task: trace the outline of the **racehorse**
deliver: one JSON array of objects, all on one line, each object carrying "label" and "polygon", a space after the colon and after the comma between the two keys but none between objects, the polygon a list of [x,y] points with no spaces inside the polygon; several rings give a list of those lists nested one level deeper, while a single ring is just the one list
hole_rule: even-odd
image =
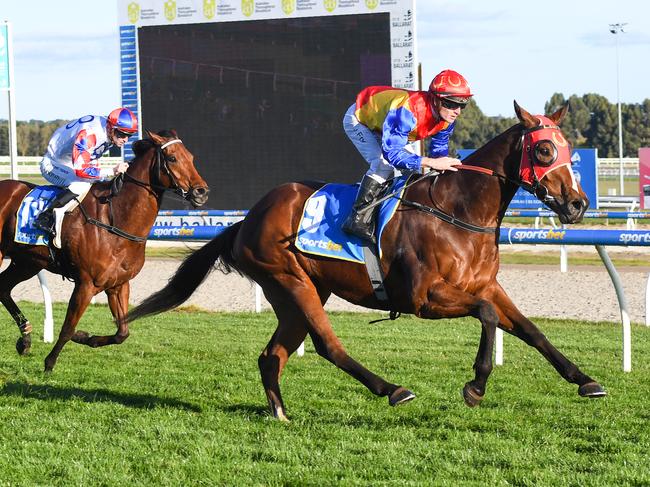
[{"label": "racehorse", "polygon": [[475,377],[464,385],[463,394],[466,405],[477,406],[484,397],[488,377],[492,370],[492,354],[497,326],[537,349],[568,382],[577,384],[579,396],[596,397],[605,395],[603,388],[558,351],[532,322],[518,310],[496,279],[499,267],[498,230],[509,204],[519,186],[525,187],[556,212],[563,223],[579,223],[589,203],[571,170],[570,147],[558,126],[568,111],[568,103],[549,117],[533,116],[514,102],[518,123],[490,141],[463,161],[462,170],[418,178],[405,192],[400,207],[381,235],[382,255],[381,262],[389,303],[379,300],[375,295],[365,268],[357,263],[310,255],[299,251],[294,243],[306,201],[323,183],[288,183],[273,189],[251,208],[245,219],[230,227],[186,259],[166,286],[145,300],[126,316],[129,321],[170,309],[185,301],[208,274],[216,261],[223,272],[236,271],[253,279],[261,286],[278,319],[278,326],[258,360],[262,380],[272,414],[283,421],[287,419],[278,381],[288,359],[309,333],[317,353],[362,383],[374,394],[388,397],[391,406],[407,402],[416,396],[408,389],[388,382],[365,368],[349,356],[334,332],[323,306],[332,293],[352,303],[370,308],[408,313],[428,319],[474,316],[482,325],[480,342],[474,365]]},{"label": "racehorse", "polygon": [[[133,148],[136,156],[123,175],[110,182],[94,184],[79,206],[66,216],[61,236],[62,250],[40,245],[25,245],[14,241],[17,212],[24,197],[35,185],[15,180],[0,180],[0,258],[11,257],[11,264],[0,275],[0,300],[14,319],[21,333],[15,347],[20,355],[26,354],[31,346],[31,325],[11,297],[11,291],[17,284],[34,276],[43,269],[60,274],[74,281],[75,285],[58,339],[45,361],[45,372],[52,370],[64,345],[70,340],[93,347],[122,343],[129,335],[127,322],[122,319],[127,314],[130,288],[129,281],[138,274],[144,264],[146,239],[157,215],[165,191],[170,189],[187,199],[196,207],[207,203],[209,188],[195,168],[192,155],[173,131],[163,131],[158,134],[148,133],[148,138],[135,142]],[[84,331],[74,331],[92,297],[102,291],[106,292],[111,313],[118,324],[116,334],[111,336],[92,336]]]}]

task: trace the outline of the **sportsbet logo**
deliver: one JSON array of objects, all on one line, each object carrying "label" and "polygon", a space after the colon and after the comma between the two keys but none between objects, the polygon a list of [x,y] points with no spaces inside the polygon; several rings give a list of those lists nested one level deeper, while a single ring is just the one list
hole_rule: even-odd
[{"label": "sportsbet logo", "polygon": [[333,12],[337,6],[337,0],[323,0],[325,9],[329,12]]},{"label": "sportsbet logo", "polygon": [[175,19],[176,17],[176,1],[174,0],[169,0],[164,2],[164,13],[167,20],[171,21]]},{"label": "sportsbet logo", "polygon": [[204,17],[208,19],[212,19],[215,14],[216,6],[216,0],[204,0],[203,3],[203,11]]},{"label": "sportsbet logo", "polygon": [[133,2],[128,5],[127,10],[127,15],[130,22],[134,24],[139,20],[140,11],[140,7],[138,3],[134,2]]},{"label": "sportsbet logo", "polygon": [[296,0],[282,0],[282,9],[285,14],[289,15],[293,13],[295,9],[296,4]]},{"label": "sportsbet logo", "polygon": [[248,17],[252,15],[254,11],[254,0],[242,0],[241,5],[241,9],[243,14]]}]

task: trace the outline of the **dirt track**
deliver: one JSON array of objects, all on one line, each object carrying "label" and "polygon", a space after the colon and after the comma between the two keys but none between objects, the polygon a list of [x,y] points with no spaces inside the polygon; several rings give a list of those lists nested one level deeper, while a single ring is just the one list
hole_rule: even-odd
[{"label": "dirt track", "polygon": [[[528,316],[571,318],[594,321],[620,321],[620,314],[616,295],[611,279],[603,266],[579,266],[569,267],[569,273],[560,273],[559,264],[555,266],[502,266],[499,276],[499,281],[523,313]],[[218,272],[213,272],[187,303],[209,310],[253,311],[255,303],[255,288],[249,281],[236,275],[225,276]],[[131,283],[131,303],[136,304],[150,294],[163,286],[179,265],[178,260],[149,260],[141,272]],[[632,322],[643,323],[645,319],[645,292],[648,270],[636,268],[619,269],[628,303]],[[15,300],[43,301],[37,278],[34,278],[17,286],[12,294]],[[48,282],[53,301],[68,301],[73,284],[62,280],[59,276],[48,274]],[[327,306],[328,310],[364,310],[333,296]],[[98,303],[106,303],[106,296],[102,294],[96,297]],[[263,299],[263,308],[268,308],[268,303]]]}]

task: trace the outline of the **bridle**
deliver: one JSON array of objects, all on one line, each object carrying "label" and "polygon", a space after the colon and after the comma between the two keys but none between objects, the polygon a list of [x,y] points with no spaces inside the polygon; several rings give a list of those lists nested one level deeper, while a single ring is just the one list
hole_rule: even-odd
[{"label": "bridle", "polygon": [[[154,190],[162,192],[167,191],[172,191],[184,199],[188,199],[190,195],[189,191],[183,190],[180,186],[177,179],[169,167],[169,157],[165,154],[164,149],[173,144],[182,143],[182,139],[176,138],[166,142],[161,145],[155,145],[156,152],[155,156],[155,160],[152,166],[151,171],[156,182],[147,183],[136,178],[127,173],[123,173],[123,177],[133,182],[137,185],[147,189],[155,194]],[[161,172],[168,177],[171,183],[170,187],[162,185]]]},{"label": "bridle", "polygon": [[[455,167],[461,170],[469,170],[496,177],[520,187],[534,195],[545,204],[553,203],[556,199],[548,193],[548,189],[541,182],[545,175],[560,167],[571,164],[570,152],[567,141],[563,137],[559,127],[546,117],[542,116],[536,116],[540,121],[540,125],[527,129],[522,130],[520,143],[521,147],[521,157],[517,180],[506,175],[485,167],[463,164]],[[458,219],[436,207],[431,207],[399,197],[402,204],[433,215],[453,225],[466,230],[478,233],[495,233],[498,227],[486,227],[472,224]],[[549,143],[553,150],[551,160],[547,162],[542,162],[537,155],[537,149],[541,143]],[[404,190],[409,186],[422,179],[422,177],[405,185],[400,191]],[[392,193],[374,202],[372,206],[381,201],[396,194]],[[433,173],[434,180],[431,184],[431,189],[435,184],[439,173]],[[428,173],[423,177],[428,177],[432,173]]]},{"label": "bridle", "polygon": [[[155,157],[155,161],[151,169],[156,179],[156,183],[152,182],[148,183],[140,180],[125,172],[113,179],[113,188],[120,187],[125,178],[137,185],[144,188],[156,197],[159,197],[158,191],[162,192],[171,190],[185,199],[189,198],[190,192],[182,189],[178,183],[177,179],[169,168],[169,157],[164,153],[164,149],[173,144],[182,143],[181,139],[176,138],[159,145],[155,145],[156,152]],[[133,235],[113,225],[113,218],[112,197],[108,198],[109,210],[109,225],[89,216],[83,205],[79,205],[80,210],[87,222],[104,229],[111,233],[131,241],[140,242],[145,242],[147,238]],[[161,169],[170,180],[171,187],[163,186],[161,178]],[[112,196],[120,190],[116,189],[114,192],[112,189]]]},{"label": "bridle", "polygon": [[[524,189],[538,198],[542,203],[547,204],[554,202],[555,198],[549,194],[548,189],[541,181],[548,173],[562,166],[571,165],[570,150],[567,142],[564,138],[558,126],[546,117],[537,116],[540,121],[540,125],[527,129],[522,130],[520,143],[521,147],[521,156],[517,180],[487,168],[465,164],[456,167],[463,170],[470,170],[498,177]],[[547,143],[553,149],[550,162],[542,162],[537,155],[537,149],[543,143]]]}]

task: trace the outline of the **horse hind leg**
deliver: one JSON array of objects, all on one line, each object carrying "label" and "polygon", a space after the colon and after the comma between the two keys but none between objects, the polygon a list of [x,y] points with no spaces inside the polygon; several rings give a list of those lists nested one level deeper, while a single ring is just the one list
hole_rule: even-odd
[{"label": "horse hind leg", "polygon": [[[25,264],[19,265],[16,260],[12,259],[11,263],[0,275],[0,300],[16,323],[21,335],[17,340],[16,345],[16,349],[19,355],[27,355],[31,349],[32,339],[32,325],[24,315],[11,296],[11,292],[16,285],[36,275],[43,267]],[[0,255],[0,262],[2,260]]]},{"label": "horse hind leg", "polygon": [[275,417],[286,418],[285,410],[279,387],[279,377],[289,355],[297,348],[308,332],[314,343],[317,353],[362,383],[375,395],[389,397],[389,404],[393,406],[407,402],[415,397],[413,393],[402,387],[387,382],[382,378],[374,374],[355,361],[349,356],[333,331],[319,295],[306,275],[304,279],[293,282],[293,277],[280,284],[275,283],[262,285],[266,296],[276,312],[279,320],[278,328],[260,357],[259,364],[265,389],[271,410]]}]

